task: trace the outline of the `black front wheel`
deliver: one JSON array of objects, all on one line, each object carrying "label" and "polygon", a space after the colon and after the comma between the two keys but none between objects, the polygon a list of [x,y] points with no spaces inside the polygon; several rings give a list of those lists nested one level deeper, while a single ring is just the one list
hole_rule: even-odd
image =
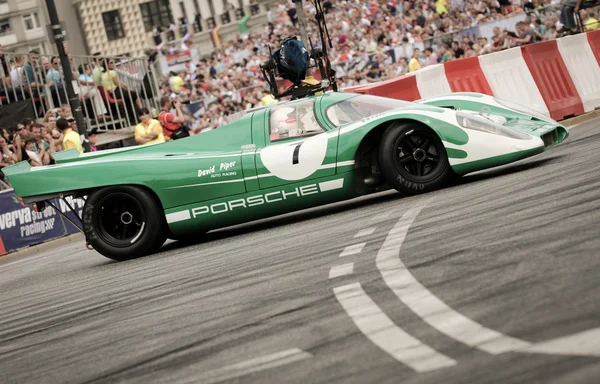
[{"label": "black front wheel", "polygon": [[158,249],[166,241],[166,235],[163,210],[148,191],[142,188],[133,186],[115,186],[101,189],[94,192],[87,198],[83,214],[84,231],[88,242],[96,251],[109,258],[120,261],[131,259],[146,255]]},{"label": "black front wheel", "polygon": [[379,146],[378,157],[380,170],[385,178],[392,187],[403,193],[412,195],[424,193],[439,189],[446,185],[453,175],[444,146],[436,133],[428,127],[414,123],[394,123],[384,132]]}]

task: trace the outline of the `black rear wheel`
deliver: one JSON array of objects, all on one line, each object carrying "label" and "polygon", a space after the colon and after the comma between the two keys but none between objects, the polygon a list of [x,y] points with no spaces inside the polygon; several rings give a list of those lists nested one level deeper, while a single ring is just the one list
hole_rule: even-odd
[{"label": "black rear wheel", "polygon": [[101,189],[92,193],[87,199],[83,214],[84,230],[87,240],[94,249],[106,257],[119,261],[131,259],[146,255],[158,249],[166,241],[165,221],[162,209],[149,192],[142,188],[133,186],[116,186]]},{"label": "black rear wheel", "polygon": [[385,178],[391,186],[402,193],[414,195],[442,188],[453,175],[444,146],[436,133],[428,127],[414,123],[394,123],[383,134],[379,147],[379,167]]}]

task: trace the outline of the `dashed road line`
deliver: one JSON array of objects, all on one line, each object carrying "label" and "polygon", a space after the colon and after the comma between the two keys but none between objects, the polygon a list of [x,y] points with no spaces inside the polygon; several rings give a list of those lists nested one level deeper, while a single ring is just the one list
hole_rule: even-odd
[{"label": "dashed road line", "polygon": [[428,324],[444,334],[466,345],[477,348],[491,354],[498,354],[517,350],[528,347],[530,343],[519,339],[507,336],[499,332],[487,328],[452,309],[416,280],[400,258],[400,250],[408,232],[410,226],[419,213],[426,205],[428,200],[407,211],[389,233],[376,258],[376,264],[385,282],[401,301]]},{"label": "dashed road line", "polygon": [[205,372],[202,381],[204,383],[215,383],[229,380],[256,372],[269,369],[310,358],[313,355],[297,348],[290,349],[252,359],[213,370]]},{"label": "dashed road line", "polygon": [[371,221],[376,221],[383,220],[387,218],[391,215],[392,211],[391,210],[386,212],[385,212],[375,216],[371,218]]},{"label": "dashed road line", "polygon": [[352,246],[347,246],[342,252],[339,257],[344,257],[360,253],[366,244],[367,243],[359,243],[361,244],[350,245]]},{"label": "dashed road line", "polygon": [[353,273],[354,262],[340,265],[334,266],[330,269],[329,278],[330,279],[350,275]]},{"label": "dashed road line", "polygon": [[437,351],[410,335],[392,321],[365,292],[359,282],[334,288],[334,292],[339,302],[359,329],[370,341],[396,359],[417,372],[426,372],[457,365],[455,360]]},{"label": "dashed road line", "polygon": [[370,228],[364,229],[358,232],[353,238],[357,238],[371,235],[372,234],[376,231],[377,227],[372,227]]}]

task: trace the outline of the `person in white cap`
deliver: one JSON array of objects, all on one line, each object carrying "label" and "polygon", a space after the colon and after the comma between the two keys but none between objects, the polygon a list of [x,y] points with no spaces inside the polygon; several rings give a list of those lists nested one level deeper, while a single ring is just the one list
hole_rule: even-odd
[{"label": "person in white cap", "polygon": [[281,139],[291,137],[297,137],[302,135],[302,129],[299,128],[296,113],[296,109],[292,107],[283,107],[274,111],[271,117],[271,135],[273,139]]}]

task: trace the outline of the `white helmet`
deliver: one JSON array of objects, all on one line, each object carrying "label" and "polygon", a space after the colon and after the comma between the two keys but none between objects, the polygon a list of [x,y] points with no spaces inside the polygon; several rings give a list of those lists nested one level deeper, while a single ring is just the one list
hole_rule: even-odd
[{"label": "white helmet", "polygon": [[301,132],[299,134],[298,124],[296,116],[296,112],[295,108],[289,107],[282,107],[284,108],[279,108],[274,111],[271,117],[271,133],[278,133],[284,136],[298,136]]}]

